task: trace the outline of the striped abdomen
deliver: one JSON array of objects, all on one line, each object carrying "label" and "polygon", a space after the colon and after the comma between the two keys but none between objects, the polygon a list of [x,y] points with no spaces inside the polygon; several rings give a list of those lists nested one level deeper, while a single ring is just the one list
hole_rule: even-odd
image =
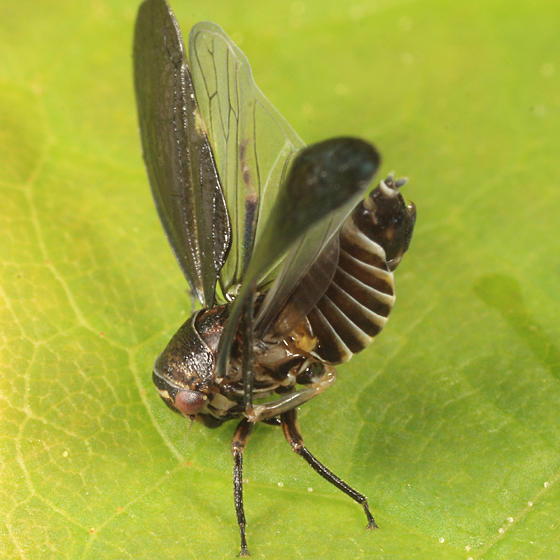
[{"label": "striped abdomen", "polygon": [[364,349],[383,328],[395,301],[393,273],[410,241],[415,220],[415,209],[413,204],[406,204],[398,189],[402,185],[388,176],[364,201],[360,203],[344,223],[339,235],[340,250],[338,264],[332,281],[327,291],[307,316],[318,342],[315,352],[323,360],[334,364],[347,361],[356,353]]}]

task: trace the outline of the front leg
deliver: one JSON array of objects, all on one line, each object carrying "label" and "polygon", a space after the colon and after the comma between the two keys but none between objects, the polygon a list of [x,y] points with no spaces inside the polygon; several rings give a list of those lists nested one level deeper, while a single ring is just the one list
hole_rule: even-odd
[{"label": "front leg", "polygon": [[254,368],[254,358],[253,354],[254,340],[253,320],[254,318],[253,298],[251,297],[250,301],[245,306],[241,320],[242,338],[242,360],[243,382],[243,407],[246,412],[252,410],[253,406]]},{"label": "front leg", "polygon": [[269,419],[280,415],[301,405],[321,393],[333,384],[336,379],[336,370],[331,366],[321,364],[322,369],[319,373],[315,375],[307,387],[284,395],[279,399],[265,403],[253,406],[246,411],[246,418],[253,423]]},{"label": "front leg", "polygon": [[242,478],[243,456],[243,452],[249,438],[251,432],[254,425],[246,419],[243,419],[236,428],[232,440],[232,450],[234,461],[233,481],[234,485],[234,500],[240,534],[241,543],[239,556],[249,556],[245,534],[246,522],[243,504],[243,482]]}]

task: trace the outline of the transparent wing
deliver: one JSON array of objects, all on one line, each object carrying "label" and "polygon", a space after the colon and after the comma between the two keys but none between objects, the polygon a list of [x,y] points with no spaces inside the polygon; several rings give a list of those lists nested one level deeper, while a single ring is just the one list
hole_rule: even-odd
[{"label": "transparent wing", "polygon": [[272,312],[265,324],[261,319],[260,328],[265,330],[269,323],[276,320],[276,309],[281,310],[301,279],[309,270],[308,258],[320,259],[323,249],[327,247],[345,217],[363,194],[379,165],[379,156],[373,146],[363,140],[352,138],[335,138],[307,147],[298,153],[279,192],[248,265],[241,290],[233,306],[221,338],[217,362],[219,378],[225,376],[231,347],[241,316],[247,314],[247,307],[254,305],[254,296],[259,280],[267,276],[267,272],[290,250],[290,255],[277,282],[279,286],[272,285],[273,292],[268,303]]},{"label": "transparent wing", "polygon": [[164,0],[146,0],[140,7],[136,22],[134,42],[134,77],[141,137],[144,157],[153,194],[160,218],[174,252],[191,288],[204,307],[214,303],[216,281],[227,255],[231,240],[231,231],[225,202],[211,148],[200,116],[179,28],[172,12]]},{"label": "transparent wing", "polygon": [[210,22],[200,22],[192,28],[189,38],[189,57],[196,94],[202,116],[207,128],[223,187],[232,225],[233,235],[231,251],[220,275],[221,284],[224,291],[234,291],[241,282],[257,239],[262,235],[263,227],[275,202],[279,187],[285,180],[288,169],[295,153],[304,147],[304,143],[287,122],[265,97],[255,83],[247,58],[218,25]]},{"label": "transparent wing", "polygon": [[266,334],[276,337],[289,333],[308,313],[324,294],[331,282],[337,266],[339,253],[338,233],[345,219],[355,206],[355,202],[353,198],[351,202],[317,224],[298,242],[290,249],[267,293],[255,319],[256,337],[262,337]]}]

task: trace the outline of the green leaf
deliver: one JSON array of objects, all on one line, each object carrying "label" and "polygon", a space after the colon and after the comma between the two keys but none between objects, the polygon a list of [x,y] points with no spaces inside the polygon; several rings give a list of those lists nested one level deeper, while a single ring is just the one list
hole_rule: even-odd
[{"label": "green leaf", "polygon": [[[393,2],[389,1],[269,3],[220,1],[196,3],[175,0],[174,8],[184,31],[200,18],[220,23],[249,55],[258,84],[308,142],[348,133],[374,142],[383,155],[384,169],[411,177],[404,193],[418,206],[418,223],[412,246],[396,274],[398,301],[390,322],[373,346],[340,368],[336,386],[302,408],[301,426],[310,450],[348,482],[366,494],[381,529],[366,533],[362,509],[322,480],[291,452],[278,429],[258,425],[246,453],[245,490],[249,545],[254,558],[515,559],[560,558],[560,442],[559,251],[558,247],[560,67],[557,2]],[[0,19],[0,228],[1,435],[0,544],[4,559],[128,559],[233,558],[239,549],[233,504],[229,445],[233,424],[213,431],[195,424],[187,438],[187,424],[167,410],[150,384],[153,359],[189,313],[186,285],[159,226],[141,159],[132,86],[131,47],[135,2],[30,2],[25,0],[6,6]]]}]

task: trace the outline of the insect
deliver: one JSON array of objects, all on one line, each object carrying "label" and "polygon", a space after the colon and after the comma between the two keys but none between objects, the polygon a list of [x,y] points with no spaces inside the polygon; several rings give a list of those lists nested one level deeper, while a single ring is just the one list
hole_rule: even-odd
[{"label": "insect", "polygon": [[344,482],[314,457],[305,446],[297,421],[297,408],[332,385],[336,378],[335,367],[369,345],[385,324],[394,302],[393,272],[410,244],[416,214],[414,205],[405,202],[399,190],[406,181],[388,177],[363,199],[381,160],[375,148],[364,140],[348,137],[334,138],[307,146],[257,88],[247,58],[218,25],[203,21],[190,31],[188,59],[176,18],[164,0],[146,0],[138,11],[134,43],[134,78],[144,159],[157,209],[171,246],[193,294],[202,305],[179,329],[154,364],[153,380],[161,398],[174,412],[212,427],[236,418],[238,422],[232,438],[234,501],[241,542],[240,556],[248,555],[242,481],[243,452],[255,423],[279,425],[292,448],[319,474],[362,506],[370,529],[376,526],[365,496]]}]

